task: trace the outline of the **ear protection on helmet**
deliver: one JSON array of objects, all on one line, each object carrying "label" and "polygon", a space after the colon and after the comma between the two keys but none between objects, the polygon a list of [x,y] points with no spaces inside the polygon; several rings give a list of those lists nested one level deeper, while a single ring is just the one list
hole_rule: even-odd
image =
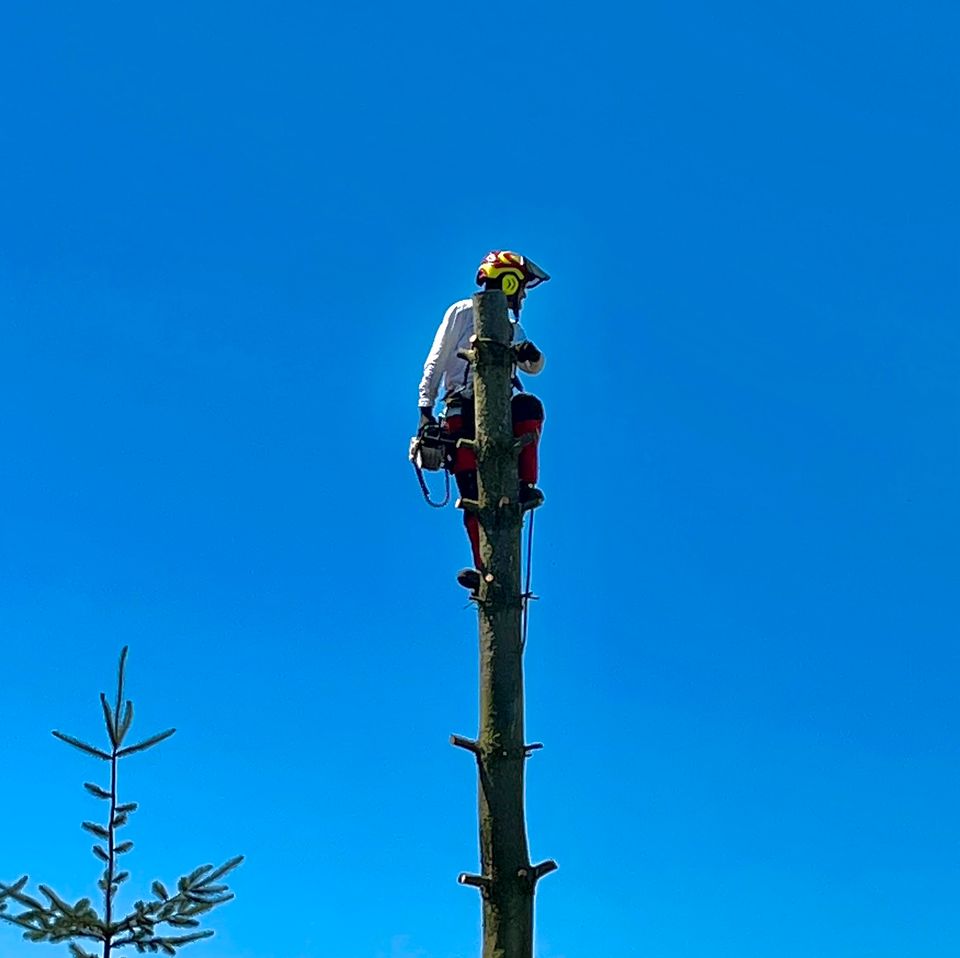
[{"label": "ear protection on helmet", "polygon": [[512,296],[518,292],[521,284],[519,279],[513,272],[506,272],[502,274],[501,287],[505,295]]}]

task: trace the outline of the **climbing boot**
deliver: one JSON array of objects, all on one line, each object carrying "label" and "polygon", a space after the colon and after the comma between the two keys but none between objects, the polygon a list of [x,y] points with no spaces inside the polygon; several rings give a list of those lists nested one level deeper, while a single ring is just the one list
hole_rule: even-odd
[{"label": "climbing boot", "polygon": [[459,584],[465,588],[469,589],[474,596],[478,595],[480,584],[480,574],[476,569],[464,568],[457,575],[457,580]]},{"label": "climbing boot", "polygon": [[521,482],[519,489],[519,501],[524,510],[534,509],[543,504],[545,498],[543,493],[537,486],[532,483]]}]

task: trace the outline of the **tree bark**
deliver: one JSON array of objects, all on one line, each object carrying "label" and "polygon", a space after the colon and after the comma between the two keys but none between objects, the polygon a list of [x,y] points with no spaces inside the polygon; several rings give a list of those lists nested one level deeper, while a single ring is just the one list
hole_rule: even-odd
[{"label": "tree bark", "polygon": [[475,339],[472,345],[475,397],[482,580],[478,597],[480,670],[479,725],[476,754],[479,773],[479,826],[482,873],[479,884],[483,897],[483,958],[533,958],[533,899],[536,877],[529,860],[524,805],[524,698],[521,629],[521,543],[522,513],[518,498],[517,448],[512,429],[511,408],[513,366],[512,329],[503,292],[493,291],[474,295]]}]

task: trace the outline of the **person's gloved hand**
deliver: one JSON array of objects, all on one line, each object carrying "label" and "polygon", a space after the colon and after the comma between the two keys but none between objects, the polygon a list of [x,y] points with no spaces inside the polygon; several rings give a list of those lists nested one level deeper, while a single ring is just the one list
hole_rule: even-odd
[{"label": "person's gloved hand", "polygon": [[436,424],[437,421],[433,414],[433,409],[429,406],[418,407],[419,419],[418,431],[423,429],[426,425]]},{"label": "person's gloved hand", "polygon": [[531,362],[533,363],[538,362],[542,355],[539,349],[531,341],[523,341],[515,347],[515,355],[518,362]]}]

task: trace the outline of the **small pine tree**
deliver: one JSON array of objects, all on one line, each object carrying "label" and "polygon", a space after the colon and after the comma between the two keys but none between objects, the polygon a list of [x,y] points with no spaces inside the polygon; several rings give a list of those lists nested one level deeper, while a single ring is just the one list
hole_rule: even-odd
[{"label": "small pine tree", "polygon": [[[179,947],[214,935],[212,930],[198,930],[199,916],[235,897],[221,880],[243,860],[243,856],[234,857],[216,869],[211,865],[201,866],[178,880],[176,893],[171,895],[159,880],[152,884],[153,901],[136,901],[133,911],[118,921],[115,911],[117,890],[130,876],[120,865],[119,858],[133,848],[133,841],[119,841],[117,833],[139,807],[133,802],[120,803],[118,792],[118,767],[120,760],[153,747],[174,734],[175,728],[150,736],[134,745],[124,745],[133,720],[133,702],[124,700],[125,665],[128,650],[126,646],[120,653],[116,700],[112,708],[103,692],[100,696],[110,749],[101,749],[57,730],[52,733],[56,738],[110,765],[110,780],[108,789],[90,782],[83,785],[91,795],[109,805],[104,825],[88,821],[81,826],[98,840],[91,851],[104,867],[98,885],[104,898],[102,918],[87,897],[71,905],[44,884],[37,885],[46,903],[24,892],[29,879],[26,875],[12,885],[0,884],[0,920],[22,928],[27,941],[56,943],[67,942],[73,958],[97,958],[77,942],[94,941],[103,958],[109,958],[116,949],[131,946],[139,953],[174,955]],[[11,900],[24,909],[16,915],[6,911]]]}]

